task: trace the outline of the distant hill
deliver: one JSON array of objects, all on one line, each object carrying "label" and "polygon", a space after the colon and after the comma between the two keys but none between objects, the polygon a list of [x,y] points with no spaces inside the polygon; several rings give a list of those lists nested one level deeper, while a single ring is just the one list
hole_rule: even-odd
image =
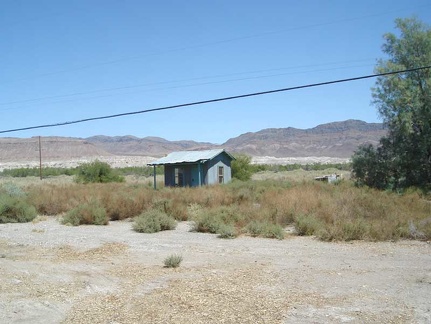
[{"label": "distant hill", "polygon": [[[309,129],[283,128],[271,128],[252,133],[246,133],[231,139],[221,145],[191,141],[170,141],[157,137],[150,137],[140,138],[132,136],[95,136],[87,138],[42,137],[42,153],[44,161],[55,160],[66,160],[87,157],[142,156],[161,157],[173,151],[211,149],[220,147],[235,153],[243,153],[253,156],[265,156],[281,158],[290,157],[318,157],[349,158],[357,147],[361,144],[368,143],[377,144],[380,138],[385,135],[386,131],[381,123],[368,123],[357,120],[349,120],[324,124]],[[38,137],[24,139],[14,138],[0,138],[0,163],[22,161],[33,161],[38,160],[39,154]]]},{"label": "distant hill", "polygon": [[139,138],[132,136],[117,136],[113,137],[105,136],[95,136],[84,139],[85,140],[102,149],[114,155],[133,155],[156,156],[162,156],[174,151],[191,150],[202,150],[214,148],[217,145],[209,143],[203,143],[192,141],[169,141],[165,139],[157,137],[151,137]]},{"label": "distant hill", "polygon": [[[41,141],[41,152],[44,160],[55,160],[70,159],[86,157],[100,156],[98,157],[112,156],[112,154],[97,146],[83,139],[62,137],[43,137]],[[24,139],[18,138],[0,138],[0,162],[27,161],[39,160],[39,141],[38,137],[33,137]]]},{"label": "distant hill", "polygon": [[321,156],[347,158],[350,157],[360,144],[368,143],[377,144],[380,138],[386,134],[383,124],[379,123],[367,123],[363,121],[355,120],[346,120],[348,121],[335,122],[319,125],[311,129],[281,128],[272,128],[266,129],[253,133],[246,133],[234,138],[228,140],[223,146],[228,150],[235,152],[241,152],[253,156],[296,157]]}]

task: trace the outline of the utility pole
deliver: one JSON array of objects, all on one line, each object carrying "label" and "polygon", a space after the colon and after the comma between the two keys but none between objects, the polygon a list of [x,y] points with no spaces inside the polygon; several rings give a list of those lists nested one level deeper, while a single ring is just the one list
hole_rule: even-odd
[{"label": "utility pole", "polygon": [[156,165],[153,165],[153,170],[154,186],[154,190],[155,190],[157,189],[156,180],[157,182],[156,177]]},{"label": "utility pole", "polygon": [[42,180],[42,157],[41,140],[41,136],[38,137],[39,141],[39,162],[40,162],[39,166],[39,170],[40,180]]}]

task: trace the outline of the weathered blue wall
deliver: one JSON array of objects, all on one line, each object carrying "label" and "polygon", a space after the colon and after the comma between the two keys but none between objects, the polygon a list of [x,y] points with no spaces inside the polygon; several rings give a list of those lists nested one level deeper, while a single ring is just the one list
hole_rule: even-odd
[{"label": "weathered blue wall", "polygon": [[165,186],[175,186],[175,168],[181,168],[183,171],[183,186],[194,187],[199,185],[199,181],[198,164],[177,164],[175,165],[165,165]]},{"label": "weathered blue wall", "polygon": [[164,178],[165,186],[174,186],[175,184],[174,180],[175,182],[174,166],[170,165],[165,165],[164,168],[165,180]]},{"label": "weathered blue wall", "polygon": [[224,170],[223,169],[224,173],[223,175],[224,179],[223,183],[227,183],[231,181],[231,160],[229,156],[223,152],[224,153],[220,154],[213,159],[209,161],[205,164],[207,167],[206,184],[215,184],[219,183],[218,174],[218,168],[219,166],[223,166]]}]

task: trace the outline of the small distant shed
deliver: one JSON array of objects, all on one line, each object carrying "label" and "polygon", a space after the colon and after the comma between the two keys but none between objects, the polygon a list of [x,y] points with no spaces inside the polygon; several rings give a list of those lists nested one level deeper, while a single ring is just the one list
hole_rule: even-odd
[{"label": "small distant shed", "polygon": [[[185,151],[173,152],[165,157],[148,164],[155,167],[159,165],[164,165],[165,186],[190,187],[195,187],[203,185],[221,184],[231,182],[231,163],[235,158],[223,149],[214,149],[216,150],[192,151]],[[154,187],[156,187],[156,172],[154,172]]]},{"label": "small distant shed", "polygon": [[316,177],[315,176],[315,180],[320,181],[331,183],[335,182],[342,179],[340,174],[329,174],[331,175],[327,175]]}]

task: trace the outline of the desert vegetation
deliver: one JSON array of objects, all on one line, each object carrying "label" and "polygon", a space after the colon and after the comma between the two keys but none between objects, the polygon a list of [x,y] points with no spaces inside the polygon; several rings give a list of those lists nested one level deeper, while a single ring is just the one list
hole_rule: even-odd
[{"label": "desert vegetation", "polygon": [[[87,164],[83,164],[78,167],[72,168],[48,167],[43,166],[42,171],[42,176],[45,178],[59,176],[63,175],[70,176],[75,176],[80,173],[83,167],[85,168]],[[9,177],[19,178],[32,177],[38,177],[40,174],[40,167],[26,168],[20,167],[22,168],[5,169],[0,172],[0,176]],[[138,176],[148,177],[153,175],[154,167],[144,166],[139,167],[135,166],[131,167],[115,168],[114,170],[116,175],[125,177],[129,175]],[[159,176],[163,174],[163,167],[159,166],[160,167],[156,167],[156,172]]]},{"label": "desert vegetation", "polygon": [[23,222],[28,222],[33,220],[37,215],[36,209],[32,205],[27,202],[27,194],[20,188],[11,183],[6,183],[0,187],[0,223]]},{"label": "desert vegetation", "polygon": [[181,255],[177,254],[173,254],[164,259],[164,266],[167,268],[175,268],[179,267],[183,259],[183,258]]},{"label": "desert vegetation", "polygon": [[[42,183],[19,187],[10,184],[1,186],[2,207],[8,199],[16,199],[33,213],[27,219],[16,212],[16,221],[30,221],[36,214],[45,215],[62,215],[62,223],[71,225],[90,224],[106,224],[110,221],[130,219],[135,231],[148,233],[175,228],[176,221],[194,221],[194,231],[214,233],[223,238],[234,238],[240,235],[281,239],[286,235],[285,227],[292,229],[299,235],[313,235],[324,241],[363,240],[374,241],[408,239],[431,239],[431,202],[421,191],[411,190],[401,194],[364,187],[358,187],[349,180],[344,180],[334,185],[313,181],[258,180],[240,181],[236,180],[227,185],[220,185],[197,188],[162,188],[154,191],[149,185],[129,183],[71,183],[59,185]],[[4,215],[1,221],[10,221],[10,212],[7,220]]]},{"label": "desert vegetation", "polygon": [[144,212],[138,216],[134,220],[133,229],[138,232],[145,233],[153,233],[165,230],[170,230],[175,229],[176,225],[175,219],[167,214],[163,211],[158,209],[151,209]]},{"label": "desert vegetation", "polygon": [[391,74],[377,78],[375,86],[372,90],[373,101],[380,115],[388,129],[388,135],[380,139],[379,145],[375,147],[369,144],[361,145],[352,157],[353,174],[357,184],[380,189],[387,189],[399,192],[415,187],[427,192],[431,190],[431,107],[430,95],[431,89],[431,27],[415,18],[395,20],[398,31],[398,35],[390,33],[384,34],[385,42],[382,48],[387,57],[378,61],[375,71],[379,73],[385,73],[409,69],[414,69],[402,74]]}]

